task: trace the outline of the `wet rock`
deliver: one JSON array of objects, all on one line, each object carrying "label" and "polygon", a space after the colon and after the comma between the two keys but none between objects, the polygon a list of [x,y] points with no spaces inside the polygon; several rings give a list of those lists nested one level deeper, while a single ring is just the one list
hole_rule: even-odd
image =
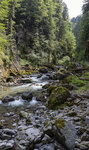
[{"label": "wet rock", "polygon": [[13,82],[14,80],[12,76],[7,78],[6,77],[6,82]]},{"label": "wet rock", "polygon": [[52,90],[52,92],[48,101],[48,106],[50,109],[54,109],[58,107],[60,105],[67,101],[67,99],[70,95],[69,90],[66,88],[61,86],[59,87],[58,87]]},{"label": "wet rock", "polygon": [[28,78],[23,78],[17,81],[20,85],[20,83],[26,84],[24,83],[28,84],[26,83],[32,83],[32,80]]},{"label": "wet rock", "polygon": [[3,97],[2,100],[5,104],[5,102],[10,102],[15,100],[15,98],[11,96],[5,96],[7,97]]},{"label": "wet rock", "polygon": [[32,100],[33,94],[28,92],[26,92],[22,94],[22,99],[27,100]]}]

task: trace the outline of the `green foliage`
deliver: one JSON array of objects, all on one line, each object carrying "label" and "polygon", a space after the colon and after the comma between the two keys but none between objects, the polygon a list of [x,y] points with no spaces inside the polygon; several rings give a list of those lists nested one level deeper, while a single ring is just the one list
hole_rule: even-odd
[{"label": "green foliage", "polygon": [[69,56],[64,56],[60,61],[59,59],[58,64],[62,65],[65,64],[65,65],[69,63],[70,61],[70,57]]},{"label": "green foliage", "polygon": [[89,72],[85,72],[82,76],[83,77],[87,80],[89,80]]},{"label": "green foliage", "polygon": [[75,87],[80,87],[85,85],[86,84],[85,81],[78,79],[80,78],[75,75],[69,75],[71,76],[67,77],[66,81],[71,84],[77,86]]},{"label": "green foliage", "polygon": [[[16,24],[15,28],[17,33],[17,45],[20,51],[20,54],[24,54],[24,53],[28,55],[32,53],[32,50],[37,56],[39,52],[39,59],[36,63],[39,61],[39,64],[45,62],[47,62],[57,64],[59,59],[67,54],[71,56],[74,56],[75,42],[74,36],[71,31],[71,27],[70,22],[68,18],[68,13],[66,4],[62,2],[62,0],[56,1],[58,0],[45,0],[47,1],[41,0],[37,1],[33,0],[22,0],[21,4],[21,8],[17,8],[16,13],[16,18],[15,20]],[[27,57],[28,60],[32,61],[31,58]],[[22,56],[25,58],[25,55]],[[45,55],[46,53],[46,57],[44,57]],[[21,33],[21,37],[20,35]]]}]

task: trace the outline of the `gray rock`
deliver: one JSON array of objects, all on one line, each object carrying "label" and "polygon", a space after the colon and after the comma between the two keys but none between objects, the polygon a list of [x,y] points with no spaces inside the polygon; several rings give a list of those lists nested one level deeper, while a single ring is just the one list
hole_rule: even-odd
[{"label": "gray rock", "polygon": [[61,127],[59,131],[59,129],[56,130],[55,126],[54,129],[54,135],[57,141],[67,148],[69,150],[74,150],[75,144],[75,140],[77,137],[77,133],[74,125],[70,122],[65,122],[65,125],[62,129]]},{"label": "gray rock", "polygon": [[47,144],[40,147],[39,150],[55,150],[55,146],[52,142],[51,144]]},{"label": "gray rock", "polygon": [[7,128],[2,130],[4,131],[3,132],[8,135],[15,135],[17,133],[15,131]]},{"label": "gray rock", "polygon": [[88,117],[87,115],[85,120],[88,126],[89,126],[89,115]]},{"label": "gray rock", "polygon": [[22,131],[20,127],[20,129],[17,133],[15,140],[14,149],[15,150],[27,150],[28,146],[30,150],[32,147],[33,149],[33,145],[34,141],[35,143],[39,142],[39,138],[41,141],[41,138],[43,134],[44,133],[40,132],[40,130],[36,128],[32,127],[27,128],[26,126],[26,128],[22,128]]}]

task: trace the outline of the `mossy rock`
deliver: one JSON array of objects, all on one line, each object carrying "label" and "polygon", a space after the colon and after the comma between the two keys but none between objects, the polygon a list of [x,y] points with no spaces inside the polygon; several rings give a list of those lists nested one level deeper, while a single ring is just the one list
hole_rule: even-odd
[{"label": "mossy rock", "polygon": [[64,119],[59,118],[59,120],[58,118],[55,122],[55,126],[56,126],[59,131],[60,129],[65,127],[65,123]]},{"label": "mossy rock", "polygon": [[54,74],[53,79],[56,80],[62,80],[67,77],[69,76],[69,72],[63,68],[61,68]]},{"label": "mossy rock", "polygon": [[69,62],[67,66],[69,70],[71,69],[75,69],[77,67],[75,62]]},{"label": "mossy rock", "polygon": [[69,83],[70,84],[74,85],[78,87],[81,87],[85,85],[86,84],[85,81],[78,79],[80,78],[75,75],[70,75],[70,76],[66,78],[65,82]]},{"label": "mossy rock", "polygon": [[70,95],[70,93],[68,89],[62,86],[58,87],[52,90],[52,92],[48,101],[48,108],[51,109],[55,109],[59,106],[65,102],[66,102],[67,99]]},{"label": "mossy rock", "polygon": [[58,87],[55,85],[50,85],[47,89],[48,93],[51,94],[52,90],[53,90]]}]

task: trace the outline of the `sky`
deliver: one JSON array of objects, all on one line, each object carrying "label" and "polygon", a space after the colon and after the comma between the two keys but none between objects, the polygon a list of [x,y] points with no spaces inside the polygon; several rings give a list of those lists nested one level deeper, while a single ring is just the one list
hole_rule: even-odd
[{"label": "sky", "polygon": [[69,13],[69,17],[72,18],[77,16],[83,13],[82,12],[81,8],[82,10],[83,0],[63,0],[67,5]]}]

